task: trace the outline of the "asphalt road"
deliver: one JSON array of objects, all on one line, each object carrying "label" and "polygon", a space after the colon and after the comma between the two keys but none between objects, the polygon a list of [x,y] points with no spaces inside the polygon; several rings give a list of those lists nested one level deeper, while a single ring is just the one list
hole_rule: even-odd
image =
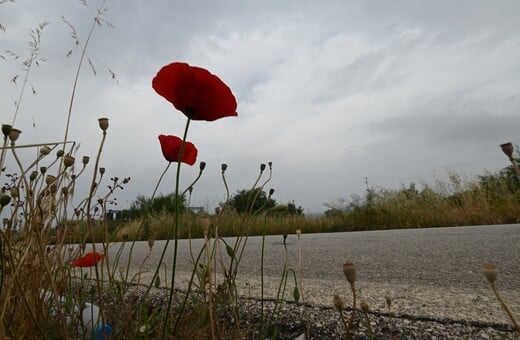
[{"label": "asphalt road", "polygon": [[[348,259],[356,265],[357,276],[360,281],[395,283],[405,282],[422,283],[443,287],[450,286],[482,286],[481,264],[485,262],[495,263],[499,269],[499,282],[502,287],[520,290],[520,225],[497,225],[493,226],[458,227],[334,233],[308,234],[301,234],[301,278],[330,280],[343,279],[342,264]],[[282,236],[266,236],[264,252],[264,275],[277,277],[281,274],[285,254]],[[131,267],[136,270],[151,270],[158,261],[166,241],[156,241],[152,252],[150,254],[147,242],[137,242],[132,253]],[[249,277],[260,276],[260,267],[261,237],[249,237],[241,260],[240,274]],[[193,268],[189,251],[189,240],[179,240],[178,271],[189,272]],[[289,267],[297,268],[299,243],[296,234],[289,235],[286,242]],[[174,241],[170,241],[165,258],[166,265],[171,268]],[[120,265],[127,262],[130,244],[125,244],[120,259]],[[192,248],[195,257],[203,244],[201,239],[192,240]],[[110,258],[112,262],[121,244],[115,243],[111,245]],[[235,238],[229,238],[225,241],[231,245],[235,243]],[[223,258],[228,257],[223,249]]]},{"label": "asphalt road", "polygon": [[[481,263],[490,262],[496,264],[499,270],[497,285],[515,314],[520,315],[520,224],[505,225],[398,230],[316,234],[301,234],[301,243],[295,234],[289,235],[286,241],[288,266],[298,271],[298,250],[301,249],[301,282],[306,302],[318,305],[331,306],[331,298],[335,293],[347,297],[350,291],[343,274],[342,265],[347,259],[356,265],[357,285],[360,299],[369,303],[371,310],[386,312],[385,297],[390,295],[394,300],[394,309],[398,314],[429,318],[502,323],[507,324],[509,320],[494,296],[481,272]],[[250,237],[243,252],[237,284],[239,295],[259,297],[261,292],[260,275],[261,247],[262,237]],[[276,297],[285,257],[285,250],[282,235],[266,237],[264,252],[264,297]],[[141,273],[138,277],[140,283],[149,282],[157,265],[166,241],[156,241],[151,252],[146,242],[136,242],[130,261],[131,274]],[[193,266],[189,250],[189,240],[180,240],[176,276],[176,288],[186,287]],[[110,246],[108,257],[111,266],[126,267],[129,258],[130,244],[115,243]],[[168,269],[172,268],[173,240],[166,250],[165,262]],[[165,272],[161,266],[161,285],[171,285],[171,272]],[[203,240],[198,239],[191,242],[194,257],[202,247]],[[291,301],[291,293],[295,283],[290,278],[285,298]],[[225,240],[230,246],[236,241],[233,237]],[[224,248],[222,249],[222,258],[229,259]],[[115,262],[119,251],[119,263]]]}]

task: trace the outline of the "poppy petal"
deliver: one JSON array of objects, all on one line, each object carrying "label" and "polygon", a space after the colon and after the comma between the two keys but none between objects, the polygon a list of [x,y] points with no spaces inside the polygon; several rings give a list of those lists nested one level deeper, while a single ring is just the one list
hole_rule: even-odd
[{"label": "poppy petal", "polygon": [[192,66],[186,63],[175,62],[163,67],[154,78],[152,82],[152,86],[157,93],[173,104],[175,108],[182,112],[189,118],[193,120],[200,120],[213,121],[224,117],[233,116],[237,116],[237,102],[230,88],[219,78],[203,68]]}]

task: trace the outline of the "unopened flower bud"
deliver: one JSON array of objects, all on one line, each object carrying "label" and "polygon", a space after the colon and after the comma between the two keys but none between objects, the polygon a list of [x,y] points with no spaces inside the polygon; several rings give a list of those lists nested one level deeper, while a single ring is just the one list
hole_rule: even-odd
[{"label": "unopened flower bud", "polygon": [[49,147],[45,145],[40,148],[40,154],[44,156],[48,155],[51,151],[50,147]]},{"label": "unopened flower bud", "polygon": [[9,134],[9,137],[10,141],[14,143],[19,137],[21,133],[21,131],[15,128],[12,128]]},{"label": "unopened flower bud", "polygon": [[35,170],[33,171],[32,171],[29,177],[30,181],[34,181],[36,178],[38,174],[39,173]]},{"label": "unopened flower bud", "polygon": [[5,194],[1,194],[0,197],[0,205],[2,208],[7,205],[11,202],[11,197]]},{"label": "unopened flower bud", "polygon": [[350,285],[354,285],[356,278],[356,274],[355,267],[353,263],[349,261],[346,261],[343,265],[343,271],[346,278]]},{"label": "unopened flower bud", "polygon": [[485,263],[483,264],[482,265],[482,272],[483,274],[490,283],[494,283],[496,280],[498,275],[498,271],[495,264],[489,263]]},{"label": "unopened flower bud", "polygon": [[341,297],[339,295],[335,294],[333,297],[333,305],[336,310],[341,311],[345,308],[345,300]]},{"label": "unopened flower bud", "polygon": [[8,124],[2,124],[2,132],[5,137],[8,137],[10,135],[12,128],[12,126]]},{"label": "unopened flower bud", "polygon": [[272,162],[268,162],[269,169],[270,168],[272,168]]},{"label": "unopened flower bud", "polygon": [[90,157],[88,156],[83,156],[82,159],[82,163],[84,166],[88,164],[90,159]]},{"label": "unopened flower bud", "polygon": [[74,165],[75,159],[75,158],[69,155],[65,155],[63,159],[63,163],[65,167],[69,167],[73,165]]},{"label": "unopened flower bud", "polygon": [[64,150],[60,149],[56,152],[56,157],[59,158],[64,156]]},{"label": "unopened flower bud", "polygon": [[265,170],[266,166],[267,165],[263,163],[261,164],[260,165],[260,171],[263,172]]},{"label": "unopened flower bud", "polygon": [[201,172],[205,169],[206,165],[206,162],[202,161],[201,161],[199,165],[200,170]]},{"label": "unopened flower bud", "polygon": [[41,167],[40,168],[40,172],[43,174],[45,174],[47,170],[47,167],[43,166]]},{"label": "unopened flower bud", "polygon": [[269,190],[269,197],[270,197],[274,194],[275,190],[276,189],[272,188]]},{"label": "unopened flower bud", "polygon": [[102,130],[102,131],[106,131],[107,130],[109,125],[109,121],[108,118],[98,118],[99,126]]},{"label": "unopened flower bud", "polygon": [[223,172],[225,172],[227,168],[227,164],[223,163],[221,166],[222,173]]},{"label": "unopened flower bud", "polygon": [[100,167],[99,170],[99,172],[102,176],[105,172],[105,168],[104,167]]}]

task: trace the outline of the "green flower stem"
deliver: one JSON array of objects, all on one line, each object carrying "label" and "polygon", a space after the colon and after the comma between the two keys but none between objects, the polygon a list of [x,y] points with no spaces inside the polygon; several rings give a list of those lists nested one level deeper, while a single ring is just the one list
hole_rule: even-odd
[{"label": "green flower stem", "polygon": [[[167,166],[162,173],[156,185],[150,200],[152,203],[155,196],[159,186],[162,180],[170,166],[172,162],[168,162]],[[131,259],[136,240],[135,241],[135,237],[130,248],[129,256],[127,264],[126,272],[126,276],[125,280],[128,280],[130,264],[131,264]],[[157,276],[160,269],[160,265],[158,265],[153,276],[151,281],[144,295],[145,297],[148,295],[151,288]],[[167,243],[163,250],[159,263],[162,263],[164,256],[168,244],[168,240]],[[143,223],[141,223],[139,227],[136,236],[140,232]]]},{"label": "green flower stem", "polygon": [[[95,189],[94,185],[96,181],[97,174],[104,143],[106,139],[107,132],[103,130],[102,139],[98,151],[97,157],[96,158],[90,190],[87,202],[87,226],[91,239],[93,252],[96,253],[95,241],[92,223],[91,206],[92,200],[98,184]],[[95,267],[95,274],[97,286],[98,293],[100,298],[100,304],[99,302],[101,320],[102,324],[105,324],[104,305],[102,297],[103,295],[103,285],[100,280],[100,273],[97,264],[93,267]],[[108,261],[108,253],[105,253],[105,258],[101,261]]]},{"label": "green flower stem", "polygon": [[[175,205],[174,228],[174,249],[171,282],[171,286],[169,296],[168,304],[165,317],[164,322],[162,334],[162,339],[166,338],[167,327],[168,323],[173,296],[175,283],[175,278],[177,257],[178,247],[178,237],[179,215],[180,210],[179,207],[179,194],[180,172],[183,154],[188,132],[189,126],[192,119],[188,118],[186,124],[181,146],[179,153],[176,176],[175,193]],[[181,310],[177,316],[177,319],[181,317],[183,310]],[[169,239],[171,238],[171,232]]]}]

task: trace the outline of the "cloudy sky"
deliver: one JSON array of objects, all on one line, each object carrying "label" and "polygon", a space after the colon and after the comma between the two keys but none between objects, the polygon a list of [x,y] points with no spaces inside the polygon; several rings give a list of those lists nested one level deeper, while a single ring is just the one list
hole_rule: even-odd
[{"label": "cloudy sky", "polygon": [[[192,205],[214,206],[226,197],[220,175],[220,163],[228,163],[227,179],[232,193],[252,185],[261,163],[273,162],[273,178],[267,188],[274,187],[277,202],[294,201],[308,212],[324,211],[323,203],[364,193],[366,177],[370,186],[396,188],[411,183],[429,183],[453,170],[469,177],[509,165],[497,145],[507,141],[520,144],[520,1],[300,1],[170,1],[166,0],[146,1],[106,1],[107,11],[103,17],[114,27],[95,27],[87,53],[98,73],[94,75],[87,61],[82,68],[72,113],[69,137],[81,145],[76,154],[95,156],[101,137],[96,118],[107,116],[111,123],[101,161],[109,176],[133,177],[123,192],[116,194],[121,207],[126,207],[139,194],[150,196],[166,164],[157,139],[158,134],[182,135],[186,118],[152,90],[151,80],[162,66],[176,60],[207,68],[229,85],[237,98],[239,116],[211,122],[192,122],[188,139],[199,147],[199,161],[207,161],[207,168],[192,197]],[[72,86],[80,54],[100,1],[88,1],[88,7],[71,0],[21,1],[0,4],[0,22],[6,30],[0,33],[0,51],[7,60],[0,60],[0,82],[1,122],[11,124],[24,75],[19,61],[27,57],[31,29],[43,22],[49,22],[42,33],[39,54],[47,60],[31,70],[28,89],[24,96],[14,125],[23,132],[18,144],[63,140]],[[185,187],[198,173],[198,167],[182,166],[182,182]],[[174,191],[173,167],[158,190],[164,194]],[[81,44],[76,48],[62,16],[76,28]],[[17,61],[4,52],[10,49],[21,56]],[[118,82],[112,80],[108,69],[116,73]],[[17,74],[21,74],[15,85],[10,80]]]}]

